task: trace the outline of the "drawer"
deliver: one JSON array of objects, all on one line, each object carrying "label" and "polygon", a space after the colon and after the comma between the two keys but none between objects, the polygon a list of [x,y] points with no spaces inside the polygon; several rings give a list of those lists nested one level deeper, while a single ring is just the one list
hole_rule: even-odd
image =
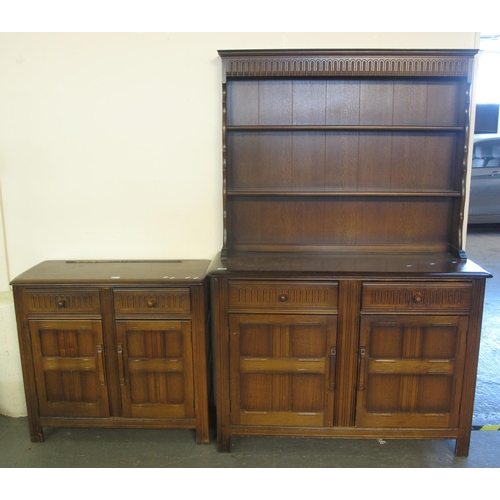
[{"label": "drawer", "polygon": [[445,282],[427,283],[417,282],[413,283],[408,282],[404,283],[364,283],[362,287],[362,311],[417,311],[442,311],[469,310],[471,303],[471,283],[465,282]]},{"label": "drawer", "polygon": [[336,312],[338,300],[338,283],[303,283],[280,281],[242,281],[229,281],[229,310],[282,310],[286,311],[297,310]]},{"label": "drawer", "polygon": [[163,313],[190,313],[191,309],[190,302],[190,292],[189,288],[173,288],[169,289],[142,289],[138,290],[118,289],[114,290],[114,301],[115,313],[119,314],[128,313],[158,312]]},{"label": "drawer", "polygon": [[55,312],[74,313],[100,313],[100,306],[99,291],[96,289],[75,289],[51,288],[49,289],[39,289],[33,290],[27,289],[25,293],[27,311],[31,313],[51,313]]}]

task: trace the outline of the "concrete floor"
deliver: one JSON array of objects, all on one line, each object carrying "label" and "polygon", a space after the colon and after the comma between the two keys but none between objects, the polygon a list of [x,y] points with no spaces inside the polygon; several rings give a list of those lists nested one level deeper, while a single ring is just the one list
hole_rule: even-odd
[{"label": "concrete floor", "polygon": [[253,437],[233,438],[234,447],[232,453],[218,453],[214,439],[209,445],[196,445],[193,431],[177,430],[78,429],[46,429],[44,443],[30,443],[26,418],[14,419],[0,416],[0,468],[239,468],[500,468],[500,431],[472,431],[471,447],[469,457],[454,457],[454,440],[360,440]]},{"label": "concrete floor", "polygon": [[[469,458],[454,457],[454,440],[385,440],[300,439],[259,437],[233,438],[233,451],[229,453],[217,453],[215,440],[207,445],[196,445],[193,431],[179,430],[75,429],[45,429],[45,443],[30,443],[27,418],[16,419],[0,416],[0,468],[495,468],[500,467],[500,431],[473,430]],[[500,425],[500,397],[498,369],[500,361],[500,225],[470,227],[467,241],[467,256],[495,275],[487,284],[476,398],[473,425],[478,428],[488,425]]]},{"label": "concrete floor", "polygon": [[492,274],[493,278],[487,280],[482,329],[474,412],[473,417],[473,424],[478,426],[487,424],[500,425],[500,289],[500,224],[495,225],[485,225],[469,226],[466,249],[467,257],[483,267]]}]

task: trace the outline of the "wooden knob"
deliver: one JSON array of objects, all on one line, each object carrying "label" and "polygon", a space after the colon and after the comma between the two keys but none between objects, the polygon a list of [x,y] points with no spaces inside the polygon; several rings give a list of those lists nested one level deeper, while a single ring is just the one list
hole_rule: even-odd
[{"label": "wooden knob", "polygon": [[150,308],[155,306],[156,304],[156,300],[154,299],[148,299],[147,302],[147,306],[150,307]]},{"label": "wooden knob", "polygon": [[286,302],[288,298],[286,294],[283,294],[279,296],[279,301],[282,302]]},{"label": "wooden knob", "polygon": [[418,304],[422,302],[422,297],[420,295],[416,295],[415,297],[414,295],[413,301]]},{"label": "wooden knob", "polygon": [[57,306],[58,308],[62,308],[66,307],[66,300],[64,299],[58,299],[57,302]]}]

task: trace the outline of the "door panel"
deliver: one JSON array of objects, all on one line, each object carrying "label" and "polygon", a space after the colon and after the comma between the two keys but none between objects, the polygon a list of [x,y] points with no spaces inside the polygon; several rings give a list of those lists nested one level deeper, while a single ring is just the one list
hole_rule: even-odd
[{"label": "door panel", "polygon": [[109,416],[107,387],[105,375],[102,328],[100,321],[86,320],[52,320],[35,321],[29,321],[32,343],[32,347],[40,405],[40,415],[45,416]]},{"label": "door panel", "polygon": [[465,351],[465,343],[468,321],[467,317],[385,317],[365,316],[361,321],[360,358],[356,419],[356,426],[371,427],[457,427]]},{"label": "door panel", "polygon": [[116,327],[117,333],[118,353],[123,414],[128,417],[171,418],[194,418],[194,395],[191,336],[191,323],[187,321],[126,321],[117,321]]},{"label": "door panel", "polygon": [[326,426],[333,424],[333,404],[335,375],[334,371],[336,351],[336,316],[291,315],[232,314],[230,320],[231,420],[233,424],[307,426]]}]

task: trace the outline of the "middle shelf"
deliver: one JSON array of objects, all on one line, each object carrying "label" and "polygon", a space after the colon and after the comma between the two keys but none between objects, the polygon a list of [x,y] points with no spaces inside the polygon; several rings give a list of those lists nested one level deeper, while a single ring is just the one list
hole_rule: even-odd
[{"label": "middle shelf", "polygon": [[254,190],[232,189],[226,192],[228,197],[302,197],[306,198],[311,197],[388,197],[414,198],[418,197],[439,198],[459,198],[462,193],[455,191],[364,191],[306,191],[284,190]]}]

